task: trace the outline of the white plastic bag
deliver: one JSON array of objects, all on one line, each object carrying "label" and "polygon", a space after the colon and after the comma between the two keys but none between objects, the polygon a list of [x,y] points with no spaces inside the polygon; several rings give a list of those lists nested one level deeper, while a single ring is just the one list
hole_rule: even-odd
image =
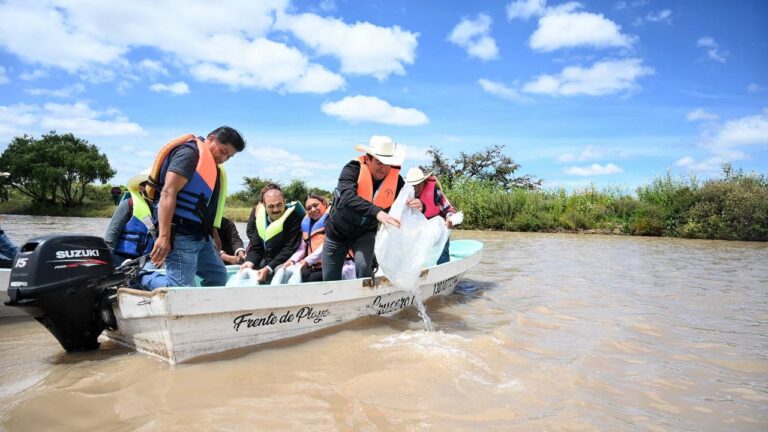
[{"label": "white plastic bag", "polygon": [[244,287],[259,286],[258,271],[251,269],[247,269],[238,272],[232,275],[227,282],[225,286],[232,287]]},{"label": "white plastic bag", "polygon": [[452,214],[448,217],[448,220],[450,220],[453,226],[460,225],[463,221],[464,216],[463,212],[459,211],[459,212]]},{"label": "white plastic bag", "polygon": [[392,206],[388,214],[401,221],[400,229],[384,224],[377,234],[375,242],[375,252],[378,263],[384,275],[396,286],[401,289],[412,290],[417,286],[422,268],[430,266],[436,263],[448,237],[444,219],[437,217],[428,221],[420,211],[407,207],[407,201],[414,198],[414,188],[409,184],[405,184]]},{"label": "white plastic bag", "polygon": [[287,270],[283,267],[285,266],[279,265],[281,266],[278,266],[271,280],[271,285],[280,285],[284,283],[284,279],[285,279],[290,276],[290,273],[286,274]]},{"label": "white plastic bag", "polygon": [[302,278],[300,268],[298,264],[294,264],[294,265],[290,267],[287,271],[290,271],[291,273],[290,277],[287,279],[286,283],[289,284],[299,284],[302,282]]}]

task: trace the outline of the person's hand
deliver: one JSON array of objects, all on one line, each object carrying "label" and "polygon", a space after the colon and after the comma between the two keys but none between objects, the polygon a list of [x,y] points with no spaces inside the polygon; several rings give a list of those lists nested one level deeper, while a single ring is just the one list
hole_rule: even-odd
[{"label": "person's hand", "polygon": [[246,253],[244,250],[241,250],[236,254],[237,260],[236,264],[237,263],[244,263],[246,257]]},{"label": "person's hand", "polygon": [[290,260],[286,261],[283,265],[283,268],[287,268],[295,264],[295,262],[294,261],[289,259]]},{"label": "person's hand", "polygon": [[164,263],[167,256],[171,249],[170,244],[169,238],[166,236],[160,235],[155,241],[152,251],[150,253],[150,257],[151,261],[156,267],[160,268]]},{"label": "person's hand", "polygon": [[267,277],[269,276],[270,272],[269,268],[266,266],[259,270],[258,271],[258,278],[259,282],[262,282],[266,281]]},{"label": "person's hand", "polygon": [[449,229],[451,229],[453,225],[454,224],[450,221],[452,220],[446,219],[445,221],[446,223],[446,227]]},{"label": "person's hand", "polygon": [[408,207],[419,211],[423,211],[423,204],[421,200],[417,198],[415,198],[408,201],[407,204]]},{"label": "person's hand", "polygon": [[238,257],[224,253],[223,252],[220,256],[222,260],[223,261],[227,264],[238,264],[240,263],[238,259]]},{"label": "person's hand", "polygon": [[307,264],[306,260],[300,260],[298,264],[300,269],[306,266],[307,266]]},{"label": "person's hand", "polygon": [[376,218],[379,222],[396,227],[396,228],[400,228],[400,221],[391,216],[387,213],[382,210],[377,213]]},{"label": "person's hand", "polygon": [[254,264],[252,262],[246,261],[240,267],[240,271],[243,271],[248,269],[252,269],[254,268]]}]

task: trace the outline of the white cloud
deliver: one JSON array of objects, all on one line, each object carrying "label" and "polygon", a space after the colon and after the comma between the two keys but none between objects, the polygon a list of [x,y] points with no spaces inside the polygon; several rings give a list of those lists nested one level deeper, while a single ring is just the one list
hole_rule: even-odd
[{"label": "white cloud", "polygon": [[583,6],[577,2],[569,2],[553,7],[546,7],[546,2],[533,0],[523,1],[519,0],[508,4],[506,9],[508,19],[520,18],[527,19],[533,16],[539,16],[538,27],[530,37],[529,44],[533,50],[547,52],[563,48],[569,48],[581,46],[588,46],[596,48],[605,48],[616,47],[625,48],[632,45],[634,38],[621,33],[621,26],[599,14],[584,12],[576,12]]},{"label": "white cloud", "polygon": [[43,105],[34,105],[20,104],[8,106],[0,106],[0,137],[5,139],[24,134],[39,134],[54,130],[60,133],[71,133],[82,136],[145,136],[146,132],[137,124],[126,119],[119,111],[112,109],[100,112],[91,109],[87,103],[80,102],[73,104],[63,104],[47,103]]},{"label": "white cloud", "polygon": [[5,84],[9,82],[11,82],[10,81],[6,73],[6,69],[1,64],[0,67],[0,84]]},{"label": "white cloud", "polygon": [[[288,5],[288,0],[269,0],[254,2],[247,0],[232,0],[224,7],[217,7],[204,0],[172,0],[160,3],[144,0],[116,4],[95,0],[28,2],[21,0],[8,0],[0,4],[0,15],[7,21],[0,29],[0,47],[29,63],[60,68],[79,75],[90,82],[107,82],[138,71],[164,76],[165,66],[156,60],[146,59],[133,66],[127,60],[129,55],[146,48],[160,52],[165,59],[202,81],[212,81],[235,87],[248,87],[289,92],[310,92],[323,93],[341,88],[345,84],[342,77],[313,62],[299,48],[290,46],[283,36],[280,42],[267,39],[267,35],[274,34],[276,16],[293,17],[282,13]],[[404,73],[402,63],[412,63],[415,55],[416,35],[395,27],[387,29],[365,23],[348,25],[338,20],[326,20],[314,15],[306,14],[299,17],[293,31],[325,31],[330,26],[306,29],[303,18],[331,24],[346,31],[341,34],[296,35],[303,40],[314,37],[324,41],[317,50],[322,54],[336,55],[342,59],[342,70],[350,73],[371,74],[381,78],[392,72]],[[194,23],[194,31],[180,31],[168,22]]]},{"label": "white cloud", "polygon": [[567,96],[584,95],[597,96],[616,93],[636,88],[636,80],[643,76],[653,74],[654,69],[642,65],[642,59],[625,59],[623,60],[610,60],[598,62],[589,68],[583,68],[579,66],[570,66],[563,69],[559,75],[541,75],[535,80],[525,84],[522,90],[529,93],[542,94],[553,96]]},{"label": "white cloud", "polygon": [[399,26],[387,27],[380,27],[367,22],[358,22],[354,24],[347,24],[338,19],[321,17],[313,14],[292,15],[279,13],[275,28],[289,31],[321,55],[328,55],[340,60],[342,73],[358,75],[371,75],[382,81],[391,74],[405,75],[404,65],[414,63],[418,34],[403,30]]},{"label": "white cloud", "polygon": [[20,74],[19,76],[22,80],[31,81],[47,76],[47,72],[44,70],[40,69],[36,69],[31,72],[25,72]]},{"label": "white cloud", "polygon": [[760,113],[755,115],[747,116],[727,121],[721,124],[711,125],[702,132],[700,146],[708,151],[709,155],[699,160],[689,155],[679,159],[674,164],[679,167],[684,167],[690,170],[714,173],[721,171],[722,164],[736,161],[749,159],[750,155],[742,149],[753,146],[768,146],[768,107]]},{"label": "white cloud", "polygon": [[768,145],[768,107],[760,114],[743,117],[738,119],[725,122],[714,134],[708,142],[710,146],[727,148],[751,145]]},{"label": "white cloud", "polygon": [[758,93],[768,91],[768,87],[764,86],[761,86],[755,83],[750,83],[747,88],[748,92],[753,93]]},{"label": "white cloud", "polygon": [[357,95],[346,97],[336,102],[327,102],[322,105],[321,110],[328,115],[335,116],[343,120],[353,123],[366,122],[370,122],[403,126],[414,126],[423,125],[429,123],[428,117],[422,112],[416,109],[396,107],[391,105],[387,102],[378,98],[370,96]]},{"label": "white cloud", "polygon": [[691,171],[714,173],[721,172],[723,164],[745,159],[748,158],[742,153],[740,154],[734,154],[726,156],[718,155],[711,156],[700,160],[697,160],[690,156],[686,156],[678,160],[673,164],[676,166],[686,168]]},{"label": "white cloud", "polygon": [[671,23],[671,18],[672,14],[671,10],[667,9],[663,9],[655,12],[650,12],[645,16],[646,21],[653,22],[660,22]]},{"label": "white cloud", "polygon": [[543,16],[546,10],[546,0],[517,0],[507,4],[506,9],[507,18],[510,20],[517,18],[526,19],[526,20],[534,16]]},{"label": "white cloud", "polygon": [[723,51],[713,37],[705,36],[698,39],[697,46],[705,49],[707,54],[708,59],[722,63],[726,63],[726,59],[729,54],[727,51]]},{"label": "white cloud", "polygon": [[186,83],[182,82],[176,82],[172,84],[165,84],[157,83],[150,86],[150,90],[154,92],[166,92],[170,93],[174,95],[181,95],[186,94],[190,92],[189,87]]},{"label": "white cloud", "polygon": [[641,7],[647,4],[647,0],[637,0],[629,2],[622,0],[615,3],[614,8],[614,9],[619,10],[621,10],[629,8],[636,8]]},{"label": "white cloud", "polygon": [[632,43],[632,39],[620,32],[621,27],[601,15],[584,12],[546,15],[539,20],[539,27],[532,35],[530,39],[530,47],[535,50],[547,52],[563,48],[568,48],[580,46],[589,46],[597,48],[618,47],[629,47]]},{"label": "white cloud", "polygon": [[465,18],[455,26],[449,35],[448,40],[452,43],[466,49],[469,55],[485,61],[496,59],[498,58],[498,49],[494,39],[489,35],[491,27],[492,21],[491,17],[485,14],[479,14],[476,20]]},{"label": "white cloud", "polygon": [[707,112],[701,108],[695,110],[688,113],[686,117],[686,121],[714,121],[719,119],[719,116],[716,114]]},{"label": "white cloud", "polygon": [[336,10],[337,8],[334,0],[321,0],[318,6],[322,11],[328,12]]},{"label": "white cloud", "polygon": [[36,96],[48,96],[62,98],[67,98],[81,93],[85,91],[85,86],[79,82],[75,84],[58,89],[55,90],[39,88],[35,88],[25,89],[24,92],[31,95]]},{"label": "white cloud", "polygon": [[138,69],[152,76],[157,75],[161,75],[168,76],[168,70],[164,66],[162,62],[160,61],[149,59],[144,59],[137,64]]},{"label": "white cloud", "polygon": [[604,166],[596,163],[589,166],[581,167],[574,166],[563,169],[563,172],[567,174],[581,176],[587,176],[606,175],[620,173],[624,170],[610,162]]},{"label": "white cloud", "polygon": [[279,169],[270,171],[271,174],[278,174],[288,172],[298,177],[305,177],[310,175],[317,170],[328,170],[339,169],[336,164],[323,163],[318,161],[304,159],[302,156],[292,153],[282,148],[276,147],[259,145],[261,146],[247,146],[246,151],[253,156],[257,164],[267,167],[279,167]]},{"label": "white cloud", "polygon": [[595,160],[604,157],[605,152],[591,145],[587,145],[583,150],[577,154],[571,153],[567,153],[557,156],[556,160],[559,162],[581,162],[591,160]]},{"label": "white cloud", "polygon": [[478,84],[488,93],[501,98],[511,100],[524,102],[530,100],[524,96],[520,95],[516,89],[509,87],[502,83],[488,80],[486,79],[479,79]]}]

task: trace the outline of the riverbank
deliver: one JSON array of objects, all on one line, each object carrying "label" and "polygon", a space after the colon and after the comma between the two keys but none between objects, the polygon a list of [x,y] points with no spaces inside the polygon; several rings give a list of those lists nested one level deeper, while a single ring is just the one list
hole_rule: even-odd
[{"label": "riverbank", "polygon": [[[456,208],[464,212],[465,218],[460,228],[482,230],[522,232],[553,232],[611,234],[733,240],[768,241],[768,179],[764,176],[726,170],[721,178],[702,181],[692,178],[674,178],[668,175],[655,180],[652,184],[638,188],[634,195],[617,187],[600,189],[592,187],[567,193],[564,189],[546,190],[515,189],[506,191],[494,185],[478,181],[459,181],[445,187],[445,193]],[[74,208],[34,205],[23,196],[11,194],[10,199],[0,204],[0,213],[55,216],[94,217],[110,217],[116,208],[107,197],[87,197],[83,206]],[[237,222],[246,222],[252,208],[233,198],[224,215]]]}]

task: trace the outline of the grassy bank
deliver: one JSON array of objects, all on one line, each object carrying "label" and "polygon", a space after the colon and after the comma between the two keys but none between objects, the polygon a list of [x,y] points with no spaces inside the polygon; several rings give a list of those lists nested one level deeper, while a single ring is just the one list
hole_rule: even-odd
[{"label": "grassy bank", "polygon": [[[446,193],[456,208],[465,212],[464,229],[479,229],[540,232],[594,232],[635,235],[738,240],[768,241],[768,179],[764,176],[726,170],[721,178],[698,182],[695,178],[675,178],[668,175],[636,190],[634,195],[616,188],[597,189],[593,187],[568,193],[564,190],[519,190],[505,191],[488,183],[477,181],[460,181],[446,189]],[[32,205],[29,200],[17,193],[11,193],[8,201],[0,203],[0,212],[15,214],[97,217],[111,217],[115,207],[110,200],[106,187],[100,187],[104,191],[90,195],[82,207],[72,208]],[[252,208],[234,199],[225,212],[226,216],[236,221],[245,222]]]},{"label": "grassy bank", "polygon": [[569,193],[563,190],[545,191],[514,190],[509,193],[482,182],[459,182],[445,192],[455,206],[465,212],[464,228],[516,231],[588,231],[636,235],[715,239],[768,241],[768,180],[763,176],[726,172],[722,178],[700,182],[693,178],[675,178],[668,176],[656,179],[652,184],[639,188],[634,195],[611,188],[600,190],[593,187]]}]

